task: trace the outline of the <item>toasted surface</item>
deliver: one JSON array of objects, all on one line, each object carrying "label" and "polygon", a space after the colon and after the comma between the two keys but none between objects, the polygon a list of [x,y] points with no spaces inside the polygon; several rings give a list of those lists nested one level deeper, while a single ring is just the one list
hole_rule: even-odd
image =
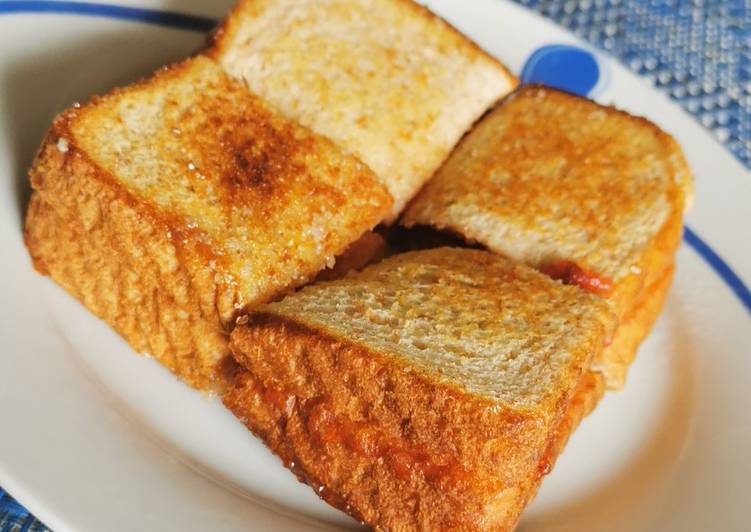
[{"label": "toasted surface", "polygon": [[679,238],[685,196],[690,193],[692,179],[679,147],[672,138],[647,121],[566,93],[533,86],[520,89],[479,122],[404,214],[404,225],[425,224],[454,231],[499,253],[539,268],[557,260],[568,260],[611,281],[615,288],[612,299],[618,314],[623,315],[643,287],[650,284],[671,263]]},{"label": "toasted surface", "polygon": [[[200,233],[215,255],[224,257],[231,274],[239,284],[240,305],[258,303],[280,288],[306,281],[365,231],[377,223],[391,200],[366,166],[343,153],[329,141],[273,113],[264,104],[226,76],[213,61],[200,57],[158,73],[155,78],[137,88],[118,91],[77,112],[69,127],[75,145],[135,197],[177,218],[178,231]],[[108,142],[102,142],[101,131],[108,131]]]},{"label": "toasted surface", "polygon": [[231,75],[244,81],[255,92],[275,106],[285,115],[336,141],[371,167],[384,181],[395,200],[393,211],[394,217],[442,162],[465,131],[492,103],[515,87],[516,80],[499,62],[482,51],[471,41],[426,9],[407,0],[244,0],[232,11],[217,32],[212,54]]},{"label": "toasted surface", "polygon": [[[180,319],[188,315],[207,320],[207,327],[223,335],[235,314],[311,277],[390,211],[391,197],[365,164],[345,154],[330,141],[275,114],[244,87],[230,79],[211,59],[199,57],[163,69],[148,79],[66,111],[55,119],[30,172],[35,195],[60,218],[78,227],[70,236],[82,242],[71,243],[82,262],[102,264],[102,271],[113,275],[100,281],[113,286],[107,303],[93,301],[102,294],[74,292],[98,315],[116,327],[138,350],[148,351],[196,386],[203,387],[214,371],[209,361],[218,362],[228,350],[211,341],[211,353],[200,353],[201,345],[184,346]],[[49,218],[32,211],[27,220],[27,242],[36,266],[66,287],[88,284],[97,273],[61,264],[62,251],[42,242],[48,233],[34,225]],[[142,303],[133,310],[158,324],[155,331],[138,331],[138,325],[117,325],[126,295]],[[139,285],[115,288],[127,272],[145,270],[153,266],[159,274],[138,280]],[[162,288],[181,275],[178,291],[167,296]],[[178,317],[166,323],[160,315],[172,312]],[[129,257],[114,251],[121,243]]]},{"label": "toasted surface", "polygon": [[394,256],[341,280],[309,286],[277,303],[263,305],[231,333],[231,349],[243,369],[224,403],[283,459],[285,464],[329,502],[375,526],[386,529],[511,529],[547,468],[559,427],[593,358],[602,348],[612,318],[606,304],[596,297],[555,282],[530,269],[480,250],[443,248]]}]

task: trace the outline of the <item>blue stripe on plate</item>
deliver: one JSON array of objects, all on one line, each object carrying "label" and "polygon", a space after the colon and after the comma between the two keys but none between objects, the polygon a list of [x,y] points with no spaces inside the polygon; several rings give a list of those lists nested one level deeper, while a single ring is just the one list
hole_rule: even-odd
[{"label": "blue stripe on plate", "polygon": [[744,282],[716,252],[690,228],[684,226],[684,241],[700,255],[705,261],[721,278],[725,283],[735,294],[741,303],[751,315],[751,292]]},{"label": "blue stripe on plate", "polygon": [[[0,0],[0,13],[51,13],[76,14],[128,20],[168,27],[197,31],[207,31],[214,27],[217,21],[211,18],[184,14],[179,12],[155,10],[86,2],[19,0],[18,1]],[[751,291],[742,280],[718,254],[691,229],[684,227],[684,241],[702,257],[705,261],[721,278],[737,297],[744,308],[751,314]]]},{"label": "blue stripe on plate", "polygon": [[0,1],[0,14],[7,13],[43,13],[74,14],[133,21],[161,26],[202,32],[209,31],[217,24],[217,20],[209,17],[196,16],[173,11],[166,11],[89,2],[53,1],[42,1],[30,0],[8,1]]}]

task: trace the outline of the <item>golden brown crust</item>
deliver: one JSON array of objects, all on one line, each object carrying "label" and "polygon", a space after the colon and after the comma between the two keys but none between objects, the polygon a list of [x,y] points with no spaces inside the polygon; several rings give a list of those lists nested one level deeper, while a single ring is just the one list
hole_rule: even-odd
[{"label": "golden brown crust", "polygon": [[551,434],[545,450],[542,454],[538,466],[537,475],[530,478],[526,490],[528,504],[536,494],[544,478],[552,469],[565,447],[570,437],[584,418],[592,412],[604,395],[606,388],[606,382],[603,374],[596,371],[587,371],[583,375],[576,389],[570,398],[563,413]]},{"label": "golden brown crust", "polygon": [[[399,370],[391,359],[273,314],[252,314],[247,325],[238,326],[232,334],[231,348],[241,366],[254,370],[239,377],[234,388],[225,397],[225,404],[275,451],[292,470],[332,504],[382,529],[418,530],[423,529],[450,530],[511,529],[530,495],[528,479],[537,476],[538,466],[550,435],[541,420],[457,391],[411,371]],[[346,439],[394,442],[381,445],[387,452],[367,452]],[[346,420],[344,425],[331,422],[343,438],[317,429],[326,418]],[[346,428],[346,423],[356,427],[354,433]]]},{"label": "golden brown crust", "polygon": [[593,368],[601,372],[607,376],[609,389],[621,389],[625,383],[628,368],[635,358],[639,345],[649,333],[661,311],[672,281],[674,269],[672,265],[664,271],[662,275],[641,293],[635,302],[631,310],[623,317],[610,345],[606,347],[594,361]]},{"label": "golden brown crust", "polygon": [[570,436],[586,416],[592,412],[604,395],[606,389],[604,376],[600,372],[588,371],[583,376],[551,438],[548,448],[540,464],[540,472],[545,475],[550,471],[563,450]]},{"label": "golden brown crust", "polygon": [[448,530],[511,529],[539,483],[563,430],[562,419],[579,414],[573,397],[594,356],[600,351],[613,318],[602,299],[562,285],[531,269],[482,250],[439,248],[400,254],[337,281],[309,286],[279,302],[260,307],[232,332],[231,347],[237,363],[247,370],[224,400],[228,407],[275,450],[297,475],[339,507],[382,529],[435,529]]},{"label": "golden brown crust", "polygon": [[221,325],[217,305],[223,300],[215,283],[199,276],[191,277],[189,262],[177,260],[183,250],[176,248],[166,233],[151,225],[124,203],[100,192],[84,200],[85,191],[80,191],[78,206],[82,217],[72,216],[70,210],[54,208],[38,191],[33,193],[28,207],[24,237],[35,267],[41,274],[48,275],[84,304],[98,317],[108,322],[137,352],[151,355],[189,384],[199,389],[218,390],[223,387],[224,364],[228,359],[227,334]]},{"label": "golden brown crust", "polygon": [[[532,499],[545,475],[550,471],[569,438],[584,417],[592,411],[604,394],[605,382],[601,372],[585,372],[545,442],[521,435],[529,429],[540,431],[539,427],[516,427],[517,440],[501,442],[507,453],[520,452],[519,446],[540,445],[533,468],[528,461],[519,466],[505,454],[500,463],[492,462],[489,468],[509,468],[507,474],[516,477],[516,487],[498,494],[494,500],[485,503],[486,515],[497,512],[496,520],[483,520],[481,516],[468,517],[468,521],[455,520],[459,508],[466,509],[474,497],[490,497],[489,493],[459,493],[459,498],[451,499],[453,492],[436,477],[423,482],[404,484],[404,479],[394,479],[393,464],[374,456],[354,457],[352,449],[331,437],[324,441],[311,429],[308,404],[314,404],[320,416],[321,397],[326,393],[337,393],[346,400],[360,393],[363,382],[370,383],[386,375],[378,355],[371,352],[354,354],[376,360],[377,371],[364,372],[362,364],[353,364],[358,376],[341,370],[352,346],[335,345],[336,341],[320,347],[332,353],[333,362],[328,371],[320,372],[311,363],[299,364],[301,353],[310,358],[310,339],[320,337],[319,332],[272,315],[255,315],[267,327],[286,327],[276,363],[263,368],[268,388],[264,387],[259,378],[247,371],[240,372],[231,391],[224,398],[225,404],[249,429],[266,443],[301,482],[307,483],[328,503],[383,530],[399,529],[474,530],[480,529],[511,530],[528,502]],[[258,335],[239,327],[233,336],[233,351],[244,366],[257,363],[256,357],[248,354],[260,349]],[[372,438],[375,432],[372,428],[391,416],[365,406],[366,416],[361,402],[353,407],[350,402],[345,407],[352,419],[373,418],[373,423],[359,425]],[[403,395],[410,404],[423,392],[432,393],[409,379],[407,386],[396,386],[388,381],[384,387],[390,392],[388,406],[398,403],[392,394]],[[440,427],[452,426],[460,437],[470,438],[477,428],[472,426],[477,420],[471,417],[445,418],[438,412],[441,419],[437,422]],[[280,391],[286,377],[279,365],[292,364],[298,380],[309,395],[296,395],[300,389]],[[480,473],[467,471],[467,482],[474,486],[492,486]],[[347,389],[321,391],[321,383],[330,380],[342,382],[342,376]],[[428,442],[443,443],[451,440],[445,433],[429,433]],[[520,420],[514,416],[510,419],[484,419],[483,422],[510,422],[516,425]],[[404,408],[410,420],[416,415],[426,415],[425,411]],[[428,451],[427,456],[446,456],[445,448],[439,448]],[[392,423],[393,433],[404,439],[401,423]],[[301,344],[290,339],[290,329],[305,337]],[[346,472],[355,478],[342,479],[337,472]],[[399,485],[395,494],[391,491],[394,484]],[[335,404],[329,410],[341,412]],[[431,408],[428,415],[435,416],[437,412]],[[415,442],[417,432],[409,433]],[[433,491],[437,484],[441,493]]]},{"label": "golden brown crust", "polygon": [[227,352],[226,335],[239,311],[310,279],[332,258],[389,212],[391,198],[372,173],[357,160],[341,153],[332,143],[274,114],[208,59],[199,57],[162,69],[155,76],[63,112],[54,121],[29,172],[35,196],[26,223],[26,241],[38,271],[46,272],[124,336],[138,352],[148,352],[190,384],[203,389],[221,385]]},{"label": "golden brown crust", "polygon": [[628,315],[644,298],[643,293],[649,290],[664,277],[668,270],[672,270],[676,253],[681,241],[683,229],[683,219],[684,205],[682,192],[678,189],[674,189],[670,194],[671,208],[666,220],[657,232],[647,243],[641,255],[632,268],[634,273],[623,279],[615,286],[614,295],[610,300],[615,312],[621,321],[625,321]]},{"label": "golden brown crust", "polygon": [[128,193],[111,175],[100,168],[75,144],[69,127],[79,111],[75,108],[58,115],[44,140],[30,172],[31,183],[34,190],[25,222],[25,241],[37,270],[50,276],[86,305],[94,314],[108,322],[139,352],[150,354],[192,386],[209,390],[222,387],[222,363],[227,356],[225,318],[232,314],[237,297],[232,283],[215,282],[214,276],[198,267],[208,259],[215,260],[217,273],[224,274],[224,261],[207,246],[203,237],[175,220],[174,216]]}]

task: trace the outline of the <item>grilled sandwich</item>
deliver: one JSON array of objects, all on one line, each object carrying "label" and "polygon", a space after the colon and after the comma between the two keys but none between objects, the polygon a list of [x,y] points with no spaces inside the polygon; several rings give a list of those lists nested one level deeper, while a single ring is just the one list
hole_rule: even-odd
[{"label": "grilled sandwich", "polygon": [[604,388],[599,374],[589,371],[592,360],[601,352],[615,320],[605,301],[572,286],[565,286],[528,267],[485,251],[460,248],[437,248],[393,256],[339,280],[310,285],[278,302],[262,306],[241,321],[231,335],[231,350],[243,370],[224,400],[226,405],[279,455],[283,462],[325,500],[380,530],[511,530],[576,424],[598,399]]},{"label": "grilled sandwich", "polygon": [[595,362],[593,367],[604,373],[610,388],[621,388],[638,344],[649,331],[658,314],[672,275],[675,253],[681,237],[683,212],[692,195],[692,178],[680,148],[672,138],[647,120],[562,92],[538,86],[525,86],[507,98],[475,126],[405,212],[401,223],[409,227],[424,225],[447,231],[510,258],[533,266],[564,282],[577,285],[608,300],[622,324],[611,345]]}]

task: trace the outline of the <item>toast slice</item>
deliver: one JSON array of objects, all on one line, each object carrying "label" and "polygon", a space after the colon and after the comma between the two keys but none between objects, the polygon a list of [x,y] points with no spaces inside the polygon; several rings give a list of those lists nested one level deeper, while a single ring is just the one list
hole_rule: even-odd
[{"label": "toast slice", "polygon": [[[406,211],[401,222],[407,226],[426,225],[456,233],[495,252],[538,268],[565,282],[577,284],[608,299],[620,319],[633,312],[642,292],[662,279],[672,266],[681,235],[683,210],[692,193],[692,177],[677,142],[646,120],[560,91],[537,86],[525,86],[506,99],[476,125]],[[610,388],[622,387],[626,366],[603,359],[596,366],[605,372]]]},{"label": "toast slice", "polygon": [[243,370],[224,403],[303,480],[328,502],[381,530],[511,529],[567,436],[568,431],[586,411],[580,404],[595,393],[581,391],[582,382],[591,378],[588,368],[610,334],[614,318],[604,300],[571,286],[565,286],[525,266],[484,251],[458,248],[438,248],[393,256],[341,280],[310,285],[278,302],[258,307],[231,334],[231,350]]},{"label": "toast slice", "polygon": [[321,134],[330,137],[371,167],[387,186],[395,201],[392,212],[393,218],[440,165],[463,134],[495,101],[512,90],[518,81],[502,64],[440,18],[410,0],[246,0],[239,3],[219,27],[209,54],[216,58],[227,72],[246,83],[251,90],[279,109],[282,113]]},{"label": "toast slice", "polygon": [[278,115],[208,58],[196,57],[160,70],[153,77],[65,111],[56,118],[30,170],[33,194],[25,226],[25,239],[36,269],[50,276],[111,325],[139,352],[149,353],[190,384],[204,390],[220,384],[229,331],[236,315],[314,277],[340,253],[390,212],[392,198],[368,167],[326,139]]}]

